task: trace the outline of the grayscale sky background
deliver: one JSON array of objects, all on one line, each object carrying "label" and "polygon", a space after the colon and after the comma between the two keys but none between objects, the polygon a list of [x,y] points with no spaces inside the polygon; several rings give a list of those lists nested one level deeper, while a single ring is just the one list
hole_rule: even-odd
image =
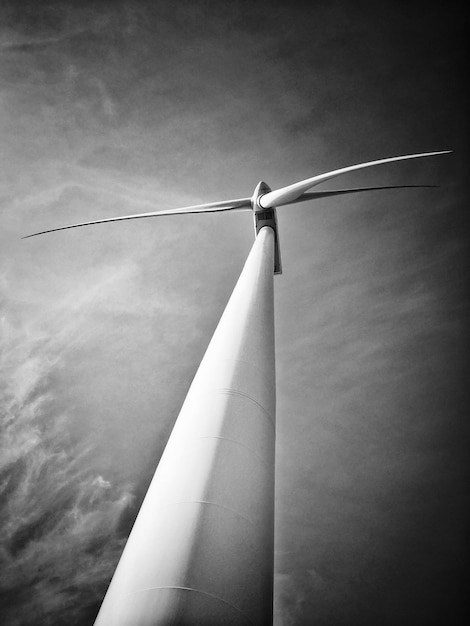
[{"label": "grayscale sky background", "polygon": [[284,274],[275,278],[278,401],[275,626],[458,625],[465,595],[468,465],[467,277],[466,272],[468,131],[466,45],[468,22],[461,2],[267,2],[73,1],[0,2],[1,404],[0,618],[3,626],[92,624],[142,499],[200,359],[254,240],[251,219],[246,213],[161,218],[79,229],[21,241],[21,235],[68,223],[251,195],[259,179],[276,187],[357,162],[421,151],[453,149],[452,155],[380,167],[335,180],[326,188],[386,184],[441,184],[441,188],[376,192],[281,208],[278,212]]}]

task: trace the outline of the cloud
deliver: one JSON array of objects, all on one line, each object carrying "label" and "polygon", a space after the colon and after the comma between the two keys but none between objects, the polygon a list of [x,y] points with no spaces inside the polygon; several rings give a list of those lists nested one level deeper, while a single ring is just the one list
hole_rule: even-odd
[{"label": "cloud", "polygon": [[[123,518],[132,513],[135,501],[132,485],[115,483],[105,476],[96,473],[91,462],[92,449],[71,434],[70,415],[57,406],[53,379],[61,364],[61,341],[52,341],[36,332],[26,339],[4,314],[2,328],[1,379],[2,435],[0,448],[0,602],[3,623],[11,626],[31,623],[60,624],[60,614],[68,615],[67,624],[80,623],[87,611],[96,611],[126,539],[121,526]],[[18,602],[23,608],[18,614]]]},{"label": "cloud", "polygon": [[0,51],[14,50],[21,51],[29,51],[34,52],[35,49],[47,47],[47,46],[59,43],[76,36],[81,35],[87,32],[87,29],[79,29],[65,33],[61,33],[60,35],[44,37],[37,37],[19,36],[17,32],[3,33],[3,41],[0,41]]}]

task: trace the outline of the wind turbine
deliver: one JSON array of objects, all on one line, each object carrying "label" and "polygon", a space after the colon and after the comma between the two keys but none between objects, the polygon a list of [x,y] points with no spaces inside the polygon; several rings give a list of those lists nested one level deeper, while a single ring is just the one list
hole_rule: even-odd
[{"label": "wind turbine", "polygon": [[276,207],[328,197],[375,190],[423,186],[411,185],[361,188],[310,192],[311,188],[340,175],[385,163],[446,154],[452,151],[437,151],[380,159],[327,172],[273,191],[263,182],[258,183],[251,197],[160,211],[90,221],[42,231],[26,237],[89,225],[125,220],[184,214],[229,211],[252,211],[256,238],[243,270],[195,376],[140,510],[96,620],[95,626],[237,625],[265,626],[272,624],[272,601],[274,536],[275,380],[273,274],[282,274]]}]

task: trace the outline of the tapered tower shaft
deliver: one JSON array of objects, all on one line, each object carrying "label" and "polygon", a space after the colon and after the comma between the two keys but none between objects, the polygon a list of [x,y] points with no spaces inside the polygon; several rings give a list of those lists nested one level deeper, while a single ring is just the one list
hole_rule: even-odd
[{"label": "tapered tower shaft", "polygon": [[270,625],[272,620],[275,418],[275,380],[273,299],[274,231],[268,226],[260,230],[241,275],[194,379],[140,511],[97,618],[95,626],[218,625]]}]

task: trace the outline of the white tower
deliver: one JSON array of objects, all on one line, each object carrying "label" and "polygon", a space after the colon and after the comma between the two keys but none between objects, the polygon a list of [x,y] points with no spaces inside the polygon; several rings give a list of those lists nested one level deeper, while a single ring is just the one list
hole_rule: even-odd
[{"label": "white tower", "polygon": [[96,621],[96,626],[217,625],[270,625],[272,620],[275,414],[275,378],[273,296],[274,232],[269,226],[260,230],[241,275],[195,377],[144,501]]}]

